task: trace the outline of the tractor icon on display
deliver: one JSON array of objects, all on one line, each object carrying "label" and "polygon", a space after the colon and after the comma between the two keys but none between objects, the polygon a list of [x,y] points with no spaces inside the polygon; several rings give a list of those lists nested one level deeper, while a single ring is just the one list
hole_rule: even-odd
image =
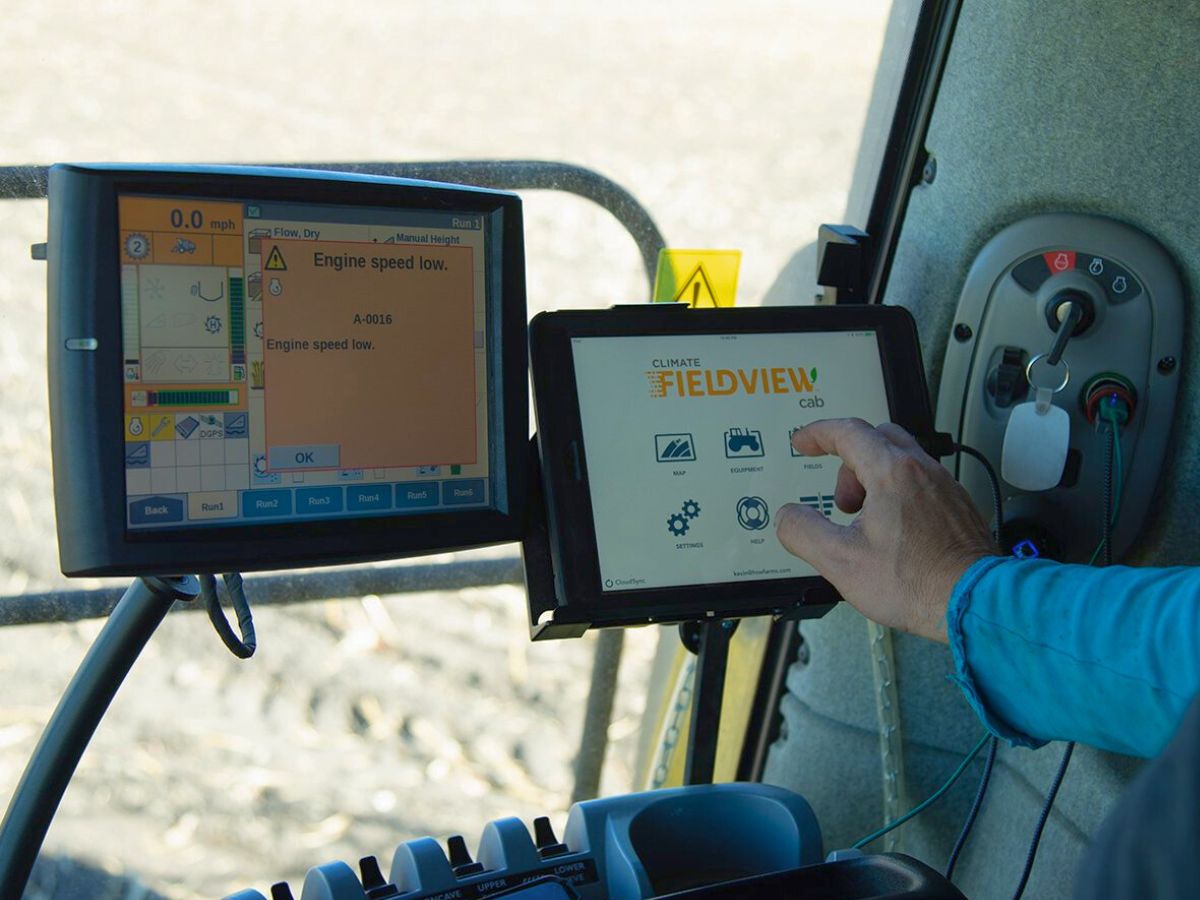
[{"label": "tractor icon on display", "polygon": [[725,434],[725,454],[727,458],[750,457],[760,457],[764,455],[761,431],[747,428],[731,427]]}]

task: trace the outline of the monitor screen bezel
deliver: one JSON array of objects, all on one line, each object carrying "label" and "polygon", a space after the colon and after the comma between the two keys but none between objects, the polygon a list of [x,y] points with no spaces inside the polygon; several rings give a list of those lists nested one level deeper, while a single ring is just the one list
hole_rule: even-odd
[{"label": "monitor screen bezel", "polygon": [[933,428],[933,417],[913,318],[902,308],[881,306],[760,308],[693,310],[647,306],[539,314],[531,323],[530,347],[542,487],[546,494],[547,527],[558,602],[568,611],[564,618],[601,626],[626,625],[784,612],[796,606],[826,604],[840,599],[826,580],[817,576],[607,591],[602,584],[589,477],[571,342],[573,338],[695,334],[812,333],[840,331],[875,331],[891,420],[917,435],[929,435]]},{"label": "monitor screen bezel", "polygon": [[[51,169],[49,196],[48,349],[52,444],[61,569],[68,575],[129,575],[258,570],[340,564],[446,551],[519,539],[525,512],[528,412],[526,322],[521,200],[512,193],[407,180],[303,170],[226,167],[55,166]],[[123,386],[121,374],[118,195],[158,195],[246,201],[256,200],[472,213],[485,217],[489,428],[489,507],[426,513],[296,521],[265,524],[130,530],[127,526],[123,447]],[[67,349],[68,340],[95,338],[95,350]]]}]

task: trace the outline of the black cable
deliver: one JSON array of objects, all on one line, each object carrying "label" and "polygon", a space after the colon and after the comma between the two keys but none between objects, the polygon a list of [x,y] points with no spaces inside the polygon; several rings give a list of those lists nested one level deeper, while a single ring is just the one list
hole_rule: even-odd
[{"label": "black cable", "polygon": [[1013,900],[1020,900],[1024,892],[1030,876],[1042,835],[1057,794],[1064,778],[1075,747],[1075,742],[1069,742],[1066,746],[1060,763],[1051,786],[1037,823],[1018,886],[1013,896]]},{"label": "black cable", "polygon": [[[1102,488],[1103,502],[1101,552],[1103,566],[1109,566],[1112,562],[1112,538],[1114,491],[1114,458],[1118,448],[1120,421],[1114,417],[1100,415],[1109,427],[1109,439],[1105,444],[1104,474]],[[1020,900],[1029,879],[1043,831],[1058,791],[1064,778],[1075,747],[1075,742],[1068,742],[1037,824],[1019,884],[1012,900]]]},{"label": "black cable", "polygon": [[245,594],[242,576],[237,573],[225,573],[222,578],[237,616],[241,639],[235,634],[222,608],[214,575],[204,574],[198,576],[201,590],[201,597],[205,604],[210,620],[225,646],[240,659],[250,658],[256,650],[256,639],[251,610]]},{"label": "black cable", "polygon": [[1112,565],[1112,538],[1114,459],[1117,441],[1119,440],[1118,427],[1114,420],[1107,419],[1110,439],[1106,442],[1105,454],[1103,488],[1102,492],[1103,496],[1102,533],[1101,541],[1102,551],[1102,565],[1106,567]]},{"label": "black cable", "polygon": [[989,748],[977,792],[970,810],[948,860],[945,872],[945,877],[948,881],[952,880],[956,865],[969,837],[971,831],[981,809],[985,795],[989,785],[998,750],[998,740],[994,735],[990,740]]},{"label": "black cable", "polygon": [[989,479],[992,492],[994,519],[993,536],[998,546],[1001,544],[1003,523],[1003,514],[1002,495],[998,476],[992,464],[984,454],[971,446],[960,444],[955,444],[955,452],[970,456],[978,461],[984,468]]}]

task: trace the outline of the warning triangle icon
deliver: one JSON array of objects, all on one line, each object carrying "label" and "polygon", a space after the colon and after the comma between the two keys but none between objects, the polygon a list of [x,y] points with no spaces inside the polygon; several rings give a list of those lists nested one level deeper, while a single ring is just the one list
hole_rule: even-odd
[{"label": "warning triangle icon", "polygon": [[685,302],[692,307],[719,307],[717,297],[707,274],[702,264],[697,264],[691,275],[686,279],[674,298],[676,302]]},{"label": "warning triangle icon", "polygon": [[277,244],[271,250],[265,265],[265,270],[276,271],[285,271],[287,266]]}]

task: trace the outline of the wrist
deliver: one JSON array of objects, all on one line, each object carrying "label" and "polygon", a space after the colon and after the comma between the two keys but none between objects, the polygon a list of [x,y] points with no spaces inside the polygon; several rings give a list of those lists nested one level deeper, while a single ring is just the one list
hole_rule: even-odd
[{"label": "wrist", "polygon": [[917,620],[913,624],[912,632],[928,639],[944,644],[948,644],[947,612],[952,598],[959,583],[981,560],[999,558],[994,550],[983,551],[979,550],[965,553],[934,571],[930,571],[928,582],[920,593],[920,602],[916,604]]}]

